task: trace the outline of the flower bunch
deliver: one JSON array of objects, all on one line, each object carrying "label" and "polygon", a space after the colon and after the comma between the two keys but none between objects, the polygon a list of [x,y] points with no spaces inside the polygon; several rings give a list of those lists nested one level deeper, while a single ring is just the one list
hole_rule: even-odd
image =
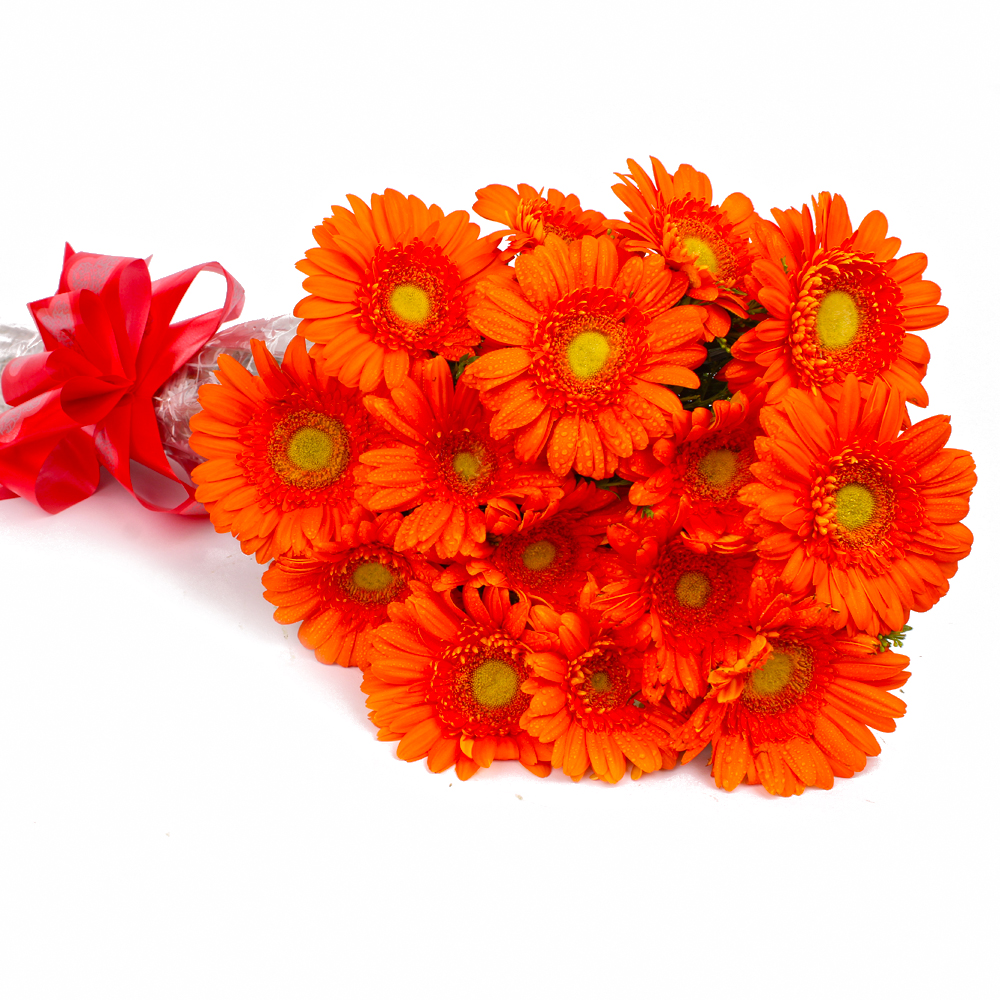
[{"label": "flower bunch", "polygon": [[906,682],[908,658],[896,652],[910,614],[936,604],[973,540],[963,523],[975,477],[970,453],[948,447],[949,418],[936,415],[913,424],[906,406],[929,403],[921,383],[930,355],[920,332],[947,317],[920,252],[902,256],[881,212],[870,212],[855,230],[842,197],[823,192],[809,206],[761,218],[743,193],[716,202],[707,176],[684,164],[672,175],[654,158],[650,174],[632,160],[614,188],[625,219],[610,219],[560,192],[492,185],[480,190],[473,210],[505,228],[484,238],[466,212],[449,213],[392,190],[331,209],[298,267],[306,275],[297,334],[280,364],[258,342],[255,375],[222,355],[216,384],[203,386],[190,446],[206,459],[193,475],[214,524],[264,564],[265,597],[321,661],[359,667],[372,721],[401,757],[466,777],[498,760],[515,760],[539,776],[559,767],[575,781],[587,774],[613,783],[688,762],[710,743],[716,784],[730,790],[744,780],[785,796],[856,773],[881,749],[871,730],[891,731],[906,707],[892,692]]}]

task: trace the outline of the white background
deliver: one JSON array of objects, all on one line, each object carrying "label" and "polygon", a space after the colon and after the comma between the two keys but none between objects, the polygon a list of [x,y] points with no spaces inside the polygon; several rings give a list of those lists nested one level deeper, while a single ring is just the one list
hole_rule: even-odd
[{"label": "white background", "polygon": [[368,724],[357,672],[321,666],[269,617],[256,564],[206,522],[146,513],[115,484],[54,518],[17,499],[0,504],[0,991],[8,998],[199,998],[679,996],[986,996],[995,985],[996,837],[996,506],[996,120],[995,29],[967,3],[701,4],[463,3],[400,4],[37,3],[0,18],[0,320],[27,322],[24,303],[55,292],[65,239],[82,251],[153,257],[153,277],[214,258],[246,286],[246,319],[290,311],[302,293],[294,266],[331,203],[393,186],[450,210],[471,208],[476,188],[492,182],[550,184],[609,214],[619,213],[609,187],[627,157],[691,163],[711,176],[718,198],[741,189],[763,214],[827,188],[845,195],[854,220],[879,207],[907,251],[924,250],[952,316],[930,333],[929,411],[953,414],[953,445],[972,449],[981,472],[968,522],[978,541],[942,603],[912,621],[909,714],[861,776],[785,801],[752,788],[717,792],[703,763],[613,788],[498,765],[467,783],[399,761]]}]

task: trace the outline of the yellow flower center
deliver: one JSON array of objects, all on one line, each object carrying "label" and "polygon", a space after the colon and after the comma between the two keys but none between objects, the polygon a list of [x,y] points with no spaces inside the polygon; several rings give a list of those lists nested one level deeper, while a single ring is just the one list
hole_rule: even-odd
[{"label": "yellow flower center", "polygon": [[355,586],[367,592],[373,592],[385,590],[394,582],[395,576],[389,569],[379,562],[375,561],[366,561],[357,566],[352,575],[352,580]]},{"label": "yellow flower center", "polygon": [[808,691],[813,673],[813,653],[808,647],[793,645],[775,647],[765,662],[747,675],[741,699],[753,711],[765,714],[779,713],[788,709]]},{"label": "yellow flower center", "polygon": [[703,239],[696,236],[688,236],[681,239],[681,244],[686,252],[696,257],[695,264],[706,269],[713,274],[718,270],[718,259],[711,245]]},{"label": "yellow flower center", "polygon": [[598,671],[591,675],[590,680],[590,685],[593,691],[600,694],[605,693],[611,688],[612,684],[611,679],[607,671]]},{"label": "yellow flower center", "polygon": [[834,495],[835,513],[837,522],[843,527],[850,531],[854,531],[864,527],[872,520],[876,510],[876,499],[873,493],[867,488],[859,483],[850,483],[838,489]]},{"label": "yellow flower center", "polygon": [[389,306],[398,317],[406,322],[419,325],[426,321],[430,313],[431,301],[426,291],[419,286],[411,283],[403,283],[395,287],[389,297]]},{"label": "yellow flower center", "polygon": [[532,543],[526,546],[522,554],[523,565],[530,570],[539,571],[548,568],[554,560],[557,554],[556,546],[551,541],[543,539]]},{"label": "yellow flower center", "polygon": [[471,687],[474,698],[483,706],[493,709],[500,708],[510,703],[518,693],[519,681],[517,673],[512,665],[501,659],[487,659],[474,670],[471,680]]},{"label": "yellow flower center", "polygon": [[715,449],[705,454],[698,463],[698,471],[705,481],[716,487],[726,487],[736,475],[738,466],[736,453],[728,449]]},{"label": "yellow flower center", "polygon": [[339,480],[349,463],[351,455],[350,439],[344,425],[338,420],[326,414],[307,410],[293,412],[274,424],[271,432],[267,457],[272,469],[285,483],[304,489],[324,489]]},{"label": "yellow flower center", "polygon": [[611,353],[611,344],[605,335],[595,330],[585,330],[574,337],[567,346],[566,351],[567,361],[572,372],[577,378],[586,379],[594,377],[603,369]]},{"label": "yellow flower center", "polygon": [[854,298],[848,292],[833,289],[822,298],[816,316],[816,335],[823,348],[836,351],[849,345],[857,334],[860,326],[861,316]]},{"label": "yellow flower center", "polygon": [[795,664],[789,653],[776,650],[772,652],[763,666],[751,672],[747,684],[753,696],[770,696],[782,690],[788,683],[794,670]]},{"label": "yellow flower center", "polygon": [[295,432],[289,441],[286,453],[290,462],[302,470],[313,471],[325,468],[329,465],[336,445],[331,435],[315,427],[305,426]]},{"label": "yellow flower center", "polygon": [[482,469],[482,462],[476,455],[469,451],[459,451],[454,456],[452,460],[452,466],[457,475],[465,482],[470,482],[476,479],[479,475]]},{"label": "yellow flower center", "polygon": [[690,608],[700,608],[705,606],[711,594],[711,584],[706,574],[696,571],[686,571],[679,577],[675,589],[676,597],[681,604]]}]

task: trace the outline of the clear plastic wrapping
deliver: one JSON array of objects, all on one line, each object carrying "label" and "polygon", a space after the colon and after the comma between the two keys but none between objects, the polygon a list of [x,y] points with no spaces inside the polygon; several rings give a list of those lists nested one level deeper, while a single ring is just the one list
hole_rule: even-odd
[{"label": "clear plastic wrapping", "polygon": [[[269,351],[280,361],[288,344],[295,335],[299,320],[291,315],[281,315],[275,317],[244,322],[219,331],[192,360],[166,382],[154,398],[154,403],[166,454],[188,471],[203,460],[188,447],[190,417],[200,409],[198,390],[202,384],[213,380],[218,358],[221,353],[228,353],[256,375],[256,369],[250,348],[250,339],[262,339]],[[44,347],[39,331],[17,325],[0,323],[0,372],[13,359],[42,351]],[[0,413],[10,407],[0,399]]]},{"label": "clear plastic wrapping", "polygon": [[[42,350],[44,346],[40,335],[37,330],[17,325],[0,323],[0,372],[2,372],[8,362],[16,358],[36,353]],[[10,408],[8,404],[0,396],[0,412]]]},{"label": "clear plastic wrapping", "polygon": [[271,318],[249,321],[221,330],[211,339],[197,356],[167,381],[153,399],[166,454],[189,471],[203,460],[188,446],[190,417],[201,409],[198,399],[198,390],[204,383],[217,381],[214,376],[219,355],[225,353],[233,357],[252,372],[257,374],[250,348],[250,339],[261,339],[269,351],[280,361],[288,344],[295,335],[300,320],[290,315],[282,315]]}]

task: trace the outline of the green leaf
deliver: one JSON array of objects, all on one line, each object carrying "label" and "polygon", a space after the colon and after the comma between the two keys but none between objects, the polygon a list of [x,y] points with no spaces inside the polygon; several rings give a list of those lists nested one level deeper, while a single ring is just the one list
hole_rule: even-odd
[{"label": "green leaf", "polygon": [[613,490],[617,487],[631,487],[632,481],[626,480],[619,477],[611,477],[600,480],[594,480],[596,486],[600,489],[609,490]]},{"label": "green leaf", "polygon": [[880,646],[880,652],[884,652],[891,646],[897,648],[901,647],[905,638],[905,633],[911,631],[912,627],[908,625],[904,625],[901,629],[885,634],[880,634],[877,636]]},{"label": "green leaf", "polygon": [[468,354],[456,361],[448,363],[452,373],[455,384],[461,375],[468,366],[468,365],[477,360],[477,355],[473,354]]}]

